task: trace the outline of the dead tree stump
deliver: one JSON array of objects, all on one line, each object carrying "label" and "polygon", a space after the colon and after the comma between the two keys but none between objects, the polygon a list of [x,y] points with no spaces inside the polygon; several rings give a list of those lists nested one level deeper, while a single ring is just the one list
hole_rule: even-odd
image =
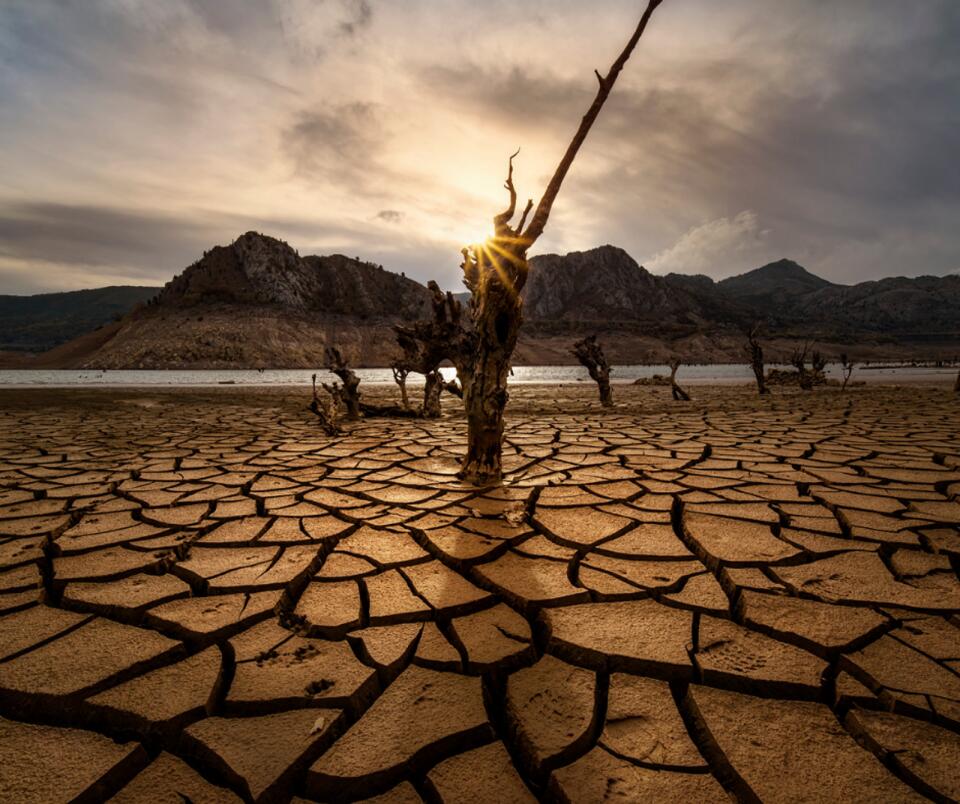
[{"label": "dead tree stump", "polygon": [[670,364],[671,372],[670,377],[672,396],[675,401],[690,401],[691,397],[677,382],[676,375],[681,363],[680,361],[675,359]]},{"label": "dead tree stump", "polygon": [[[348,366],[339,349],[332,347],[326,348],[327,368],[341,380],[342,385],[334,387],[341,403],[345,407],[347,418],[353,420],[358,419],[362,417],[359,387],[360,379]],[[327,385],[323,385],[333,396],[334,392]]]},{"label": "dead tree stump", "polygon": [[797,369],[798,375],[798,384],[801,389],[809,391],[813,389],[813,379],[806,367],[806,361],[809,345],[805,345],[803,349],[794,349],[789,362]]},{"label": "dead tree stump", "polygon": [[613,405],[612,395],[609,378],[612,369],[608,366],[602,347],[598,342],[596,335],[591,335],[575,343],[571,352],[588,371],[591,378],[597,383],[601,403],[605,408]]},{"label": "dead tree stump", "polygon": [[755,376],[759,395],[768,395],[770,392],[766,384],[765,375],[763,350],[759,340],[760,333],[761,329],[760,324],[755,324],[748,332],[748,336],[749,352],[751,367]]},{"label": "dead tree stump", "polygon": [[401,398],[402,409],[409,410],[409,402],[406,384],[407,377],[410,370],[405,365],[394,363],[391,368],[394,379],[400,390]]},{"label": "dead tree stump", "polygon": [[841,388],[841,393],[845,391],[856,365],[848,359],[848,355],[846,353],[842,353],[840,357],[843,377]]},{"label": "dead tree stump", "polygon": [[425,382],[422,413],[425,418],[439,418],[442,410],[441,405],[441,393],[443,389],[443,381],[442,376],[439,371],[431,371],[425,375]]},{"label": "dead tree stump", "polygon": [[313,394],[311,403],[308,408],[318,417],[321,427],[327,435],[332,436],[339,435],[340,431],[337,423],[337,408],[336,401],[331,397],[321,399],[317,391],[317,374],[313,373],[312,378]]}]

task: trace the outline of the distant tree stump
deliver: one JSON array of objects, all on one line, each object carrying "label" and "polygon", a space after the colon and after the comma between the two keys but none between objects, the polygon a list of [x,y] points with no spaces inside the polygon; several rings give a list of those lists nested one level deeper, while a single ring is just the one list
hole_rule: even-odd
[{"label": "distant tree stump", "polygon": [[327,368],[341,380],[342,386],[324,386],[331,394],[339,397],[339,402],[346,408],[346,418],[353,420],[362,418],[359,387],[360,379],[348,366],[339,349],[332,347],[326,348]]},{"label": "distant tree stump", "polygon": [[400,390],[402,407],[407,411],[409,408],[409,403],[406,382],[409,370],[405,365],[396,363],[391,366],[394,379]]},{"label": "distant tree stump", "polygon": [[759,395],[768,395],[770,392],[766,384],[765,378],[764,359],[763,350],[759,340],[761,328],[759,323],[753,326],[748,332],[748,350],[750,358],[750,362],[756,381]]},{"label": "distant tree stump", "polygon": [[690,401],[692,397],[677,383],[676,376],[677,372],[681,364],[679,360],[674,359],[670,364],[671,370],[670,379],[672,395],[674,401]]},{"label": "distant tree stump", "polygon": [[612,395],[609,378],[612,369],[608,366],[602,347],[598,342],[596,335],[591,335],[575,343],[571,352],[588,371],[591,378],[597,383],[601,403],[605,408],[613,405]]}]

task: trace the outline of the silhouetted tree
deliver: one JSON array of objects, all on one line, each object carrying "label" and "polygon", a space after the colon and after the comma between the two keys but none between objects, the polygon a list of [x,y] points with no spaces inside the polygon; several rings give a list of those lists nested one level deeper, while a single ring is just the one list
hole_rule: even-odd
[{"label": "silhouetted tree", "polygon": [[755,323],[748,332],[749,352],[751,367],[755,376],[759,395],[767,395],[770,393],[765,380],[765,375],[763,350],[759,340],[761,329],[761,324]]},{"label": "silhouetted tree", "polygon": [[675,401],[690,401],[690,396],[677,382],[676,375],[681,363],[679,359],[673,359],[670,364],[671,372],[670,377],[672,396]]},{"label": "silhouetted tree", "polygon": [[596,335],[591,335],[581,340],[576,342],[572,348],[572,353],[588,371],[591,378],[597,383],[601,404],[605,407],[611,407],[613,403],[609,379],[611,369],[608,365],[601,346],[597,340]]},{"label": "silhouetted tree", "polygon": [[794,349],[789,362],[797,369],[798,375],[798,383],[801,389],[806,390],[812,390],[813,382],[811,377],[806,367],[806,361],[809,344],[805,344],[803,349]]},{"label": "silhouetted tree", "polygon": [[843,377],[841,388],[841,392],[844,392],[846,388],[854,370],[855,364],[848,359],[847,353],[842,353],[840,357]]}]

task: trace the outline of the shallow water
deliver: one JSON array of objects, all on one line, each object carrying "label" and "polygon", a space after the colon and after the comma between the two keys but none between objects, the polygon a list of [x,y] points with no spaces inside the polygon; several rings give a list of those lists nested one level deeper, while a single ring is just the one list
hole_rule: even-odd
[{"label": "shallow water", "polygon": [[[219,385],[264,386],[309,385],[313,371],[309,369],[138,370],[0,370],[0,386],[46,386],[50,387],[85,386],[214,386]],[[853,381],[872,383],[952,383],[957,368],[879,366],[854,370]],[[683,383],[692,385],[705,384],[751,383],[754,377],[748,364],[725,365],[686,365],[681,367],[677,378]],[[518,384],[547,384],[587,382],[589,377],[585,369],[579,366],[523,366],[515,368],[511,381]],[[667,366],[618,366],[614,368],[612,379],[613,383],[628,383],[638,378],[670,373]],[[391,369],[355,369],[362,382],[374,385],[394,384]],[[828,377],[840,379],[839,366],[829,366],[827,372]],[[411,386],[422,384],[422,375],[411,374],[408,381]],[[455,377],[455,370],[450,366],[441,370],[448,379]],[[317,378],[328,382],[333,376],[321,369]]]}]

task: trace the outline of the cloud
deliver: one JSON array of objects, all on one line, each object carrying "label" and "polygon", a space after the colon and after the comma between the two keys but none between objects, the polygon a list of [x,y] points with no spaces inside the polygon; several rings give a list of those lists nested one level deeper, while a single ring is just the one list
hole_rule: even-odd
[{"label": "cloud", "polygon": [[387,223],[397,224],[403,221],[404,215],[401,211],[386,209],[378,212],[375,217]]},{"label": "cloud", "polygon": [[315,175],[319,174],[354,182],[353,186],[372,177],[379,142],[384,133],[377,110],[374,104],[357,102],[302,111],[298,112],[293,122],[281,132],[282,147],[298,172]]},{"label": "cloud", "polygon": [[669,273],[704,274],[717,279],[749,270],[758,266],[768,251],[767,238],[770,232],[761,228],[759,217],[754,211],[744,210],[732,218],[719,218],[690,229],[671,247],[658,253],[645,266],[653,272],[663,274]]},{"label": "cloud", "polygon": [[[516,177],[522,201],[541,192],[595,92],[593,70],[610,64],[638,10],[632,0],[532,0],[528,3],[417,0],[375,4],[370,0],[88,0],[8,0],[0,4],[0,225],[0,290],[34,280],[38,289],[68,279],[82,264],[85,282],[121,276],[166,278],[207,248],[251,228],[289,238],[302,250],[359,254],[417,277],[459,286],[456,258],[460,245],[488,235],[491,216],[503,206],[502,179],[507,155],[521,145]],[[750,269],[755,261],[786,256],[835,281],[953,271],[960,262],[960,162],[953,156],[960,115],[960,3],[937,0],[906,6],[897,0],[782,0],[773,11],[764,0],[686,0],[661,6],[566,180],[538,251],[580,250],[611,241],[657,269],[723,273]],[[743,222],[743,209],[756,212],[756,230]],[[402,226],[388,213],[402,210]]]}]

